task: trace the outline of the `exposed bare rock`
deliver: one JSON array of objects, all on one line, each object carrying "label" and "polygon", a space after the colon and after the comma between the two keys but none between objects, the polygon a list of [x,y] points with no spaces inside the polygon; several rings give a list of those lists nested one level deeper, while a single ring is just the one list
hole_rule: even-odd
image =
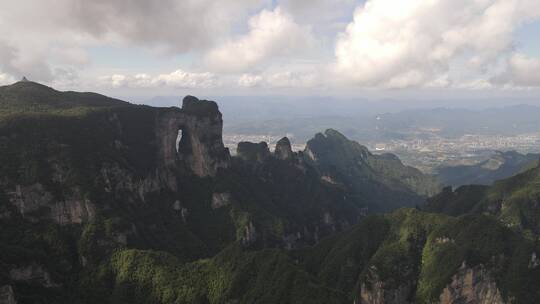
[{"label": "exposed bare rock", "polygon": [[275,155],[278,159],[287,160],[292,159],[294,158],[294,154],[292,150],[290,140],[286,137],[281,138],[276,144],[275,151]]},{"label": "exposed bare rock", "polygon": [[[160,157],[165,167],[175,169],[179,163],[190,169],[195,174],[200,177],[215,176],[219,168],[225,168],[229,166],[230,155],[228,150],[224,145],[222,139],[222,129],[223,125],[222,116],[218,109],[217,105],[214,101],[200,100],[192,96],[186,96],[183,101],[183,105],[181,110],[173,108],[160,112],[156,131],[160,146]],[[181,138],[177,146],[177,139],[179,135],[180,130]]]},{"label": "exposed bare rock", "polygon": [[255,143],[249,142],[239,142],[237,148],[237,156],[244,160],[248,161],[252,161],[261,162],[271,156],[270,151],[266,142]]},{"label": "exposed bare rock", "polygon": [[531,255],[531,258],[529,262],[528,268],[531,269],[535,268],[539,266],[540,266],[540,260],[535,252],[534,251]]},{"label": "exposed bare rock", "polygon": [[71,224],[79,224],[93,219],[95,215],[95,205],[88,200],[83,198],[78,189],[73,189],[73,194],[69,197],[62,201],[57,201],[50,192],[46,191],[42,184],[37,183],[32,185],[26,186],[16,185],[15,191],[11,193],[10,202],[16,206],[20,214],[31,220],[34,220],[33,212],[44,211],[47,217],[62,225]]},{"label": "exposed bare rock", "polygon": [[334,224],[334,220],[332,216],[329,212],[325,212],[323,216],[323,220],[324,224],[328,225],[332,225]]},{"label": "exposed bare rock", "polygon": [[15,297],[14,291],[11,285],[3,285],[5,286],[0,286],[0,304],[17,304]]},{"label": "exposed bare rock", "polygon": [[487,270],[481,265],[472,268],[468,267],[463,263],[456,274],[452,278],[451,283],[445,288],[440,296],[440,304],[447,304],[453,303],[457,304],[465,303],[486,304],[503,304],[504,302],[494,280]]},{"label": "exposed bare rock", "polygon": [[84,199],[79,199],[75,200],[69,200],[58,202],[51,208],[51,215],[56,222],[62,225],[69,224],[80,224],[84,222],[87,222],[94,218],[95,214],[95,205],[88,200]]},{"label": "exposed bare rock", "polygon": [[257,238],[257,235],[255,227],[251,221],[244,227],[244,233],[241,239],[242,244],[246,246],[250,245],[256,242]]},{"label": "exposed bare rock", "polygon": [[27,186],[17,185],[15,187],[15,191],[11,193],[11,197],[10,199],[11,203],[15,205],[20,213],[24,216],[26,214],[31,212],[36,211],[41,207],[49,205],[53,200],[52,194],[46,191],[42,184],[37,183],[32,185]]},{"label": "exposed bare rock", "polygon": [[456,242],[452,239],[447,237],[439,237],[435,239],[435,243],[440,244],[450,243],[454,243]]},{"label": "exposed bare rock", "polygon": [[119,196],[125,196],[125,192],[131,192],[133,196],[128,199],[133,199],[137,198],[144,202],[146,194],[165,188],[176,190],[177,184],[176,178],[170,171],[157,169],[154,172],[143,179],[137,179],[127,170],[120,168],[118,164],[113,164],[105,163],[100,171],[103,180],[105,192],[114,193]]},{"label": "exposed bare rock", "polygon": [[182,208],[181,207],[180,212],[182,219],[182,221],[185,223],[187,223],[187,218],[189,214],[189,210],[186,208]]},{"label": "exposed bare rock", "polygon": [[397,288],[387,288],[386,283],[379,279],[376,273],[376,269],[370,269],[369,282],[362,282],[360,290],[360,303],[365,304],[406,304],[411,302],[409,300],[413,287],[411,282],[401,285]]},{"label": "exposed bare rock", "polygon": [[336,181],[335,182],[334,178],[328,175],[322,175],[321,178],[321,180],[330,184],[336,185],[340,183]]},{"label": "exposed bare rock", "polygon": [[226,192],[224,193],[213,193],[212,200],[212,207],[213,209],[217,209],[225,206],[230,205],[231,201],[231,194]]},{"label": "exposed bare rock", "polygon": [[180,211],[182,207],[181,202],[178,200],[176,200],[173,204],[173,210],[178,211]]},{"label": "exposed bare rock", "polygon": [[50,274],[40,265],[32,264],[27,266],[16,268],[10,270],[9,275],[10,279],[16,281],[29,281],[36,282],[46,287],[56,287],[60,286],[52,281]]},{"label": "exposed bare rock", "polygon": [[387,212],[403,206],[414,206],[423,203],[423,197],[437,193],[439,189],[438,182],[432,177],[424,174],[417,169],[404,165],[395,155],[387,154],[379,155],[373,154],[364,146],[355,141],[349,139],[336,130],[328,129],[323,133],[319,133],[307,142],[303,153],[299,154],[306,163],[316,169],[323,180],[331,184],[335,184],[346,189],[351,194],[364,200],[374,202],[369,205],[371,212]]}]

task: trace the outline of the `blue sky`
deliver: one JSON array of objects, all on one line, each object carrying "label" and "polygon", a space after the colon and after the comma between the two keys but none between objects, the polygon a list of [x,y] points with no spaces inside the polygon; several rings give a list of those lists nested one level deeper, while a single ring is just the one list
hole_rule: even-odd
[{"label": "blue sky", "polygon": [[516,32],[516,46],[519,51],[524,53],[532,57],[540,58],[540,20],[539,20],[526,24],[520,27]]},{"label": "blue sky", "polygon": [[131,0],[107,1],[60,0],[53,2],[24,0],[6,3],[0,14],[0,83],[9,83],[23,76],[63,89],[90,90],[118,96],[149,96],[194,93],[209,95],[261,95],[265,94],[363,96],[436,96],[442,93],[458,96],[538,96],[540,80],[540,0],[488,0],[482,1],[460,0],[395,0],[232,0],[226,1],[204,0],[197,1],[173,0],[153,1]]}]

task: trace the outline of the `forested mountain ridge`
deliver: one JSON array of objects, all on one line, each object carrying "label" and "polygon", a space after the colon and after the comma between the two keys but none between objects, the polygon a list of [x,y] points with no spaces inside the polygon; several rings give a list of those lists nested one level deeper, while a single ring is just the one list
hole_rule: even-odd
[{"label": "forested mountain ridge", "polygon": [[487,159],[477,164],[471,165],[465,165],[437,168],[437,175],[442,184],[456,187],[459,186],[473,184],[486,185],[490,185],[497,180],[507,178],[537,165],[540,155],[531,153],[525,154],[521,154],[515,151],[508,151],[504,152],[496,151],[494,155]]},{"label": "forested mountain ridge", "polygon": [[[91,93],[59,92],[35,83],[23,82],[0,88],[0,105],[4,114],[0,129],[0,298],[16,303],[353,303],[449,303],[463,297],[473,300],[487,295],[496,303],[537,301],[537,291],[528,287],[538,283],[539,268],[533,258],[538,251],[535,241],[520,230],[510,229],[490,215],[471,214],[459,218],[411,209],[401,209],[382,215],[378,213],[420,204],[439,187],[432,179],[403,164],[393,155],[374,156],[365,148],[333,130],[316,135],[304,151],[293,152],[288,138],[281,139],[272,152],[266,143],[239,143],[237,157],[231,157],[222,140],[223,119],[216,103],[187,96],[179,108],[157,108],[134,105]],[[469,276],[476,278],[474,286],[458,286]],[[528,175],[520,184],[529,183]]]}]

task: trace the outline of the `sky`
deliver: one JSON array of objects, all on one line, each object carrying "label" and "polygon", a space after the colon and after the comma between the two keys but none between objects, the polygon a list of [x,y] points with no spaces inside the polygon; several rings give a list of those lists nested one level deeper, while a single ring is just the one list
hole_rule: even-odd
[{"label": "sky", "polygon": [[540,94],[540,0],[298,0],[92,0],[0,0],[0,84],[10,84],[23,76],[59,89],[96,91],[114,96],[153,96],[177,94],[230,95],[262,95],[266,94],[383,97],[402,96],[413,97],[453,96],[460,98],[475,96],[511,96],[534,97]]}]

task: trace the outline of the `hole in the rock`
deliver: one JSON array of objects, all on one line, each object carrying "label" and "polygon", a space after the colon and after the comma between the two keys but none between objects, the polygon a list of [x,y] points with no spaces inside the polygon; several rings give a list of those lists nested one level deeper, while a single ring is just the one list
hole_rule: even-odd
[{"label": "hole in the rock", "polygon": [[181,129],[180,130],[179,128],[178,133],[176,141],[176,150],[177,154],[179,152],[179,148],[180,142],[182,139],[182,137],[183,133]]}]

